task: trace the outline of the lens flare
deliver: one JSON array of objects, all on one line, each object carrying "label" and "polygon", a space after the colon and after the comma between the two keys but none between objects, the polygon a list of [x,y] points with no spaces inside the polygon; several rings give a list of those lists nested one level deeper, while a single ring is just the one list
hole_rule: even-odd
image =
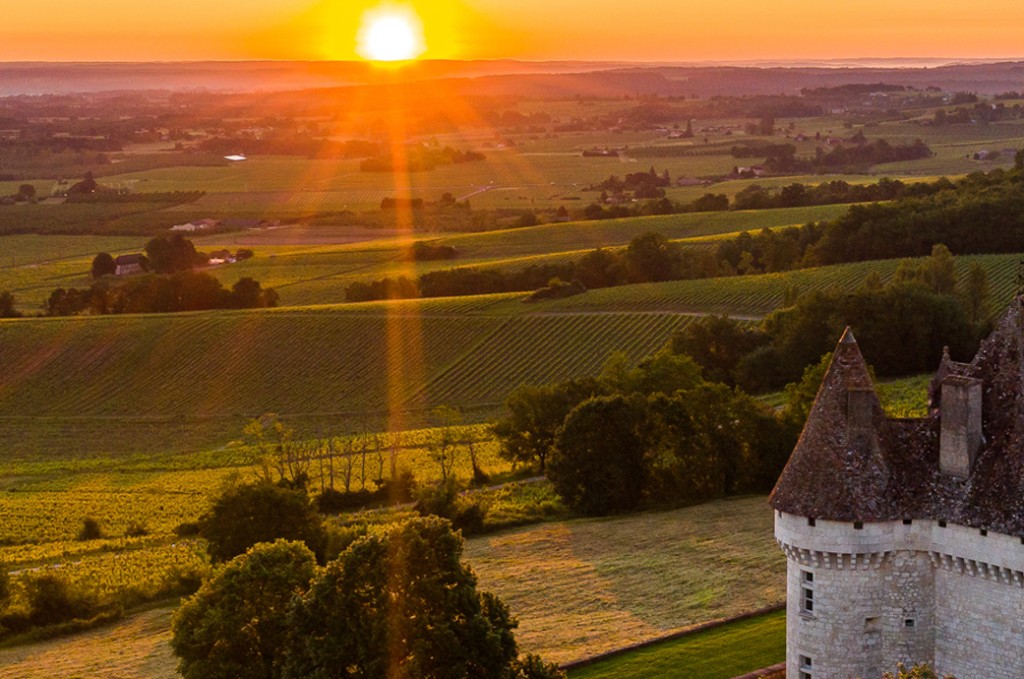
[{"label": "lens flare", "polygon": [[407,61],[415,59],[423,54],[426,49],[422,23],[417,14],[409,7],[385,5],[368,11],[363,16],[357,39],[357,53],[367,60],[385,62]]}]

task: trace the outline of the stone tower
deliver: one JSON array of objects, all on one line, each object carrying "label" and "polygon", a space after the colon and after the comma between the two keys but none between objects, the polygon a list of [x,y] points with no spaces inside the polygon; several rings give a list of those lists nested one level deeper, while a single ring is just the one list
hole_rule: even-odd
[{"label": "stone tower", "polygon": [[787,676],[796,679],[875,679],[898,663],[925,663],[961,679],[1024,679],[1024,350],[1021,299],[1017,299],[970,364],[954,363],[946,353],[930,390],[932,409],[925,419],[891,419],[884,415],[856,340],[848,328],[840,340],[800,438],[772,494],[776,537],[787,557]]}]

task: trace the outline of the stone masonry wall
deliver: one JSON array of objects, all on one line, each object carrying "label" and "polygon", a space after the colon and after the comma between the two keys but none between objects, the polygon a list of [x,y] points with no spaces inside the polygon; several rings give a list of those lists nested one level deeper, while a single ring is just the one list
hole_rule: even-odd
[{"label": "stone masonry wall", "polygon": [[[875,679],[898,662],[926,662],[961,679],[1021,679],[1024,675],[1024,543],[1018,538],[932,521],[868,523],[857,527],[852,523],[816,520],[812,526],[807,518],[776,512],[776,537],[788,556],[787,607],[787,676],[800,678],[801,656],[811,659],[812,679]],[[813,613],[802,609],[806,573],[813,574]]]},{"label": "stone masonry wall", "polygon": [[943,674],[950,674],[960,679],[1021,679],[1024,675],[1024,589],[968,572],[960,573],[958,568],[936,568],[936,593],[935,668]]}]

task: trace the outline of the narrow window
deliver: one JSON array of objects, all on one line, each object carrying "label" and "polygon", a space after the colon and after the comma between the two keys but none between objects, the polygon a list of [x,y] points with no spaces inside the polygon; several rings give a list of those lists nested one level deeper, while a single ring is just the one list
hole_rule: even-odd
[{"label": "narrow window", "polygon": [[940,520],[939,519],[938,524],[940,528],[944,528],[947,527],[947,522],[944,520]]},{"label": "narrow window", "polygon": [[799,658],[799,679],[812,679],[812,660],[810,657],[801,655]]},{"label": "narrow window", "polygon": [[855,521],[857,522],[854,522],[854,529],[858,530],[863,529],[863,522],[859,521]]},{"label": "narrow window", "polygon": [[816,525],[816,521],[815,518],[808,518],[808,526],[810,526],[812,527]]},{"label": "narrow window", "polygon": [[915,626],[915,620],[911,618],[907,618],[906,620],[905,618],[905,627],[908,628],[914,628]]},{"label": "narrow window", "polygon": [[814,573],[807,571],[801,571],[801,611],[809,614],[813,614],[814,608]]},{"label": "narrow window", "polygon": [[985,529],[981,529],[980,532],[981,536],[983,536],[983,537],[988,535],[988,531]]}]

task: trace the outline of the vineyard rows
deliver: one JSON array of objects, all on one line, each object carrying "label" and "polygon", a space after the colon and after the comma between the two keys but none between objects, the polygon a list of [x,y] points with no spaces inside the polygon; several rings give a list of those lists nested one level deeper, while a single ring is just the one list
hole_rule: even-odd
[{"label": "vineyard rows", "polygon": [[268,313],[181,314],[175,317],[89,318],[49,322],[0,324],[0,364],[7,366],[9,377],[0,389],[0,409],[11,415],[180,415],[338,412],[353,409],[384,407],[390,384],[404,394],[415,389],[426,374],[450,362],[501,321],[484,317],[361,316],[344,313]]},{"label": "vineyard rows", "polygon": [[184,541],[176,543],[155,545],[115,552],[88,555],[62,563],[25,570],[14,576],[13,607],[25,606],[23,583],[27,578],[52,573],[57,575],[76,590],[90,593],[102,603],[123,601],[127,594],[138,600],[144,600],[175,586],[181,577],[198,577],[208,573],[210,568],[200,547],[193,541]]},{"label": "vineyard rows", "polygon": [[[681,281],[657,284],[645,284],[595,290],[582,295],[554,302],[547,308],[553,311],[587,313],[613,310],[682,311],[701,313],[725,313],[743,316],[764,316],[781,305],[788,291],[795,290],[801,294],[833,288],[850,291],[857,289],[871,272],[877,272],[884,281],[890,279],[899,264],[899,260],[884,260],[760,275]],[[993,301],[1003,305],[1013,293],[1019,255],[985,255],[957,258],[958,275],[963,278],[971,261],[978,261],[988,273]]]},{"label": "vineyard rows", "polygon": [[611,353],[623,350],[631,361],[636,361],[663,346],[674,331],[682,329],[693,317],[670,314],[607,313],[593,314],[531,315],[512,318],[482,341],[475,349],[427,384],[428,402],[463,404],[499,402],[513,389],[522,384],[544,384],[581,376],[598,374]]}]

